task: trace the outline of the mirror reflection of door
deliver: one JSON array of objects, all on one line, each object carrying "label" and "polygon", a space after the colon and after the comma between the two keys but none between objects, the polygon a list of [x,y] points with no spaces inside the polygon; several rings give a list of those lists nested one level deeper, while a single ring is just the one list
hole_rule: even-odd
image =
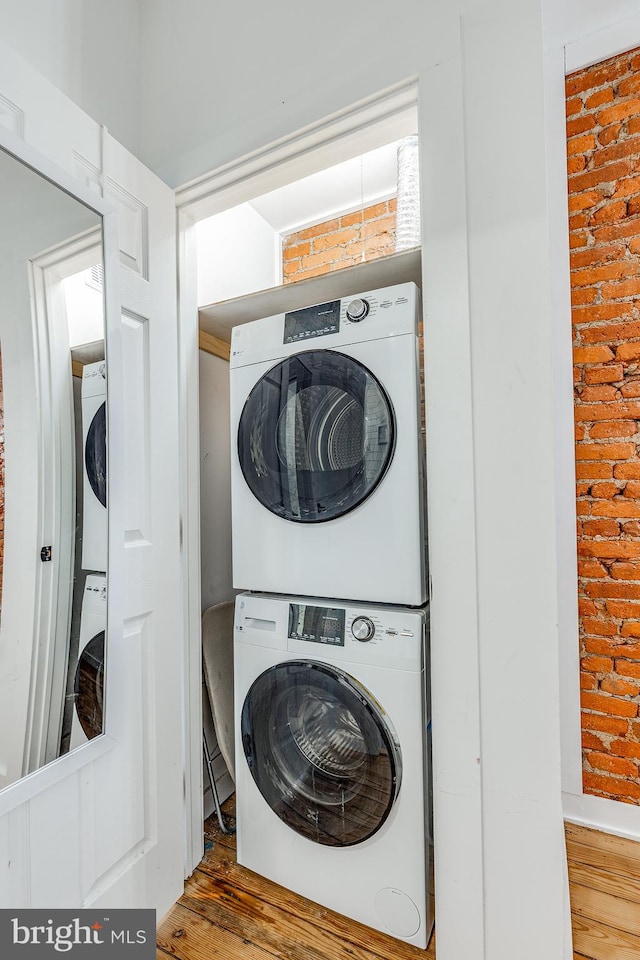
[{"label": "mirror reflection of door", "polygon": [[[100,563],[83,564],[84,523],[82,405],[82,373],[93,362],[105,364],[103,290],[94,278],[102,273],[102,231],[101,216],[5,152],[0,152],[0,337],[2,348],[2,422],[0,448],[0,537],[4,532],[2,558],[2,606],[0,618],[0,790],[103,731],[101,708],[105,654],[97,641],[84,652],[95,636],[106,630],[106,503],[99,503],[102,514],[98,539],[103,545]],[[93,701],[91,723],[80,724],[76,705]],[[102,496],[106,501],[106,415],[100,478]],[[106,406],[106,376],[102,378],[102,404]],[[81,346],[86,352],[78,361],[75,353]],[[93,632],[89,638],[83,614]]]}]

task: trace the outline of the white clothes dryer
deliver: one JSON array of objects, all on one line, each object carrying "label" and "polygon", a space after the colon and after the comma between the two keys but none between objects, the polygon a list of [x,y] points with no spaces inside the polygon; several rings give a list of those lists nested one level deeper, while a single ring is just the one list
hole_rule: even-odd
[{"label": "white clothes dryer", "polygon": [[107,621],[107,600],[106,577],[102,575],[88,575],[85,582],[82,601],[79,641],[79,654],[75,669],[74,688],[74,705],[70,743],[70,750],[101,734],[103,730],[105,636]]},{"label": "white clothes dryer", "polygon": [[233,329],[230,360],[231,396],[233,584],[238,589],[335,597],[420,606],[426,599],[426,542],[417,327],[420,298],[415,284],[407,283],[251,322]]},{"label": "white clothes dryer", "polygon": [[426,611],[372,605],[348,605],[332,600],[241,594],[237,597],[234,630],[235,676],[237,847],[238,863],[326,907],[420,947],[426,948],[433,924],[429,744],[425,665],[428,624]]},{"label": "white clothes dryer", "polygon": [[103,572],[107,570],[107,460],[106,435],[106,361],[84,365],[81,394],[82,400],[83,453],[83,518],[82,541],[82,569]]}]

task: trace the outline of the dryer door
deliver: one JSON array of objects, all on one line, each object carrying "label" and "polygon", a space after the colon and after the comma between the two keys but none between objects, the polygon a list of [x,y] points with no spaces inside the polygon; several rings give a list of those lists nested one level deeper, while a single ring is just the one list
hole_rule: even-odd
[{"label": "dryer door", "polygon": [[385,474],[392,457],[395,439],[395,424],[391,403],[382,385],[366,367],[352,358],[330,350],[312,350],[298,353],[277,364],[260,379],[249,395],[240,418],[238,433],[238,453],[240,465],[247,484],[259,501],[273,513],[288,520],[303,522],[320,522],[330,520],[349,512],[369,496]]},{"label": "dryer door", "polygon": [[399,743],[387,718],[372,696],[353,678],[332,666],[314,661],[300,660],[279,664],[262,673],[252,685],[245,699],[241,719],[242,744],[249,769],[262,796],[279,818],[298,833],[317,843],[330,846],[348,846],[362,842],[377,832],[388,817],[398,793],[401,777],[401,759]]},{"label": "dryer door", "polygon": [[79,658],[76,671],[74,686],[75,707],[78,719],[84,733],[89,740],[103,733],[104,659],[105,631],[100,631],[85,646]]},{"label": "dryer door", "polygon": [[106,507],[107,499],[106,431],[106,402],[103,402],[95,414],[88,429],[85,447],[85,467],[92,490],[102,505]]}]

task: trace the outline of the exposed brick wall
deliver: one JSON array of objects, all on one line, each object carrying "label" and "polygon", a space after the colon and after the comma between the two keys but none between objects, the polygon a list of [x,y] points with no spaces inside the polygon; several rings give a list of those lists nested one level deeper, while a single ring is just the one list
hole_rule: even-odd
[{"label": "exposed brick wall", "polygon": [[363,210],[337,217],[325,222],[288,235],[283,240],[283,280],[284,284],[317,276],[380,257],[393,254],[395,247],[396,201],[392,199],[368,207]]},{"label": "exposed brick wall", "polygon": [[635,50],[568,76],[566,85],[572,301],[574,345],[580,637],[583,743],[583,780],[585,792],[633,803],[640,803],[640,698],[640,270],[640,50]]}]

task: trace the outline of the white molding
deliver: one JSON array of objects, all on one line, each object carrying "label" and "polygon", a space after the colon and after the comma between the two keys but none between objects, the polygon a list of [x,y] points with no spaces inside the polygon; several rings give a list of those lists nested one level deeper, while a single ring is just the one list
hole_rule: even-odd
[{"label": "white molding", "polygon": [[203,857],[204,845],[203,827],[202,698],[201,581],[200,510],[199,377],[199,334],[197,300],[197,262],[195,224],[191,211],[178,209],[178,345],[181,437],[182,441],[180,482],[181,486],[181,532],[183,567],[182,580],[184,601],[183,616],[185,643],[184,651],[185,795],[185,876],[189,876]]},{"label": "white molding", "polygon": [[215,170],[176,189],[176,199],[178,210],[194,207],[194,219],[199,220],[289,182],[353,155],[351,145],[357,140],[359,152],[381,145],[379,136],[374,137],[369,146],[368,139],[372,130],[386,124],[389,131],[388,141],[395,139],[394,132],[399,123],[403,130],[407,113],[414,115],[417,108],[417,78],[412,78],[391,88],[262,148],[223,165]]},{"label": "white molding", "polygon": [[14,132],[0,126],[0,149],[4,150],[29,167],[36,173],[102,216],[111,212],[114,208],[112,204],[83,185],[74,177],[53,161],[33,147]]},{"label": "white molding", "polygon": [[566,167],[566,151],[564,54],[561,47],[545,54],[545,71],[547,167],[551,296],[555,407],[554,451],[556,464],[556,535],[558,560],[559,652],[562,770],[562,789],[580,792],[582,788],[579,669],[577,569],[575,503],[574,416],[568,209],[568,189]]},{"label": "white molding", "polygon": [[0,124],[5,127],[11,130],[18,136],[22,138],[24,135],[24,111],[16,104],[7,97],[0,95]]},{"label": "white molding", "polygon": [[[477,550],[477,521],[471,351],[472,334],[469,271],[463,75],[462,52],[459,47],[457,56],[430,69],[420,79],[420,119],[423,305],[429,305],[424,327],[425,402],[427,410],[427,495],[428,505],[431,642],[431,685],[434,827],[436,878],[435,908],[439,958],[486,958],[483,793]],[[453,921],[464,903],[464,924]]]},{"label": "white molding", "polygon": [[570,822],[616,835],[640,842],[640,813],[637,806],[630,804],[588,794],[563,793],[563,804],[565,819]]},{"label": "white molding", "polygon": [[640,15],[617,22],[603,29],[579,38],[565,45],[565,72],[569,74],[608,59],[640,45]]},{"label": "white molding", "polygon": [[0,791],[0,819],[9,812],[27,803],[75,773],[92,764],[99,758],[111,751],[117,744],[109,735],[103,734],[28,775]]}]

